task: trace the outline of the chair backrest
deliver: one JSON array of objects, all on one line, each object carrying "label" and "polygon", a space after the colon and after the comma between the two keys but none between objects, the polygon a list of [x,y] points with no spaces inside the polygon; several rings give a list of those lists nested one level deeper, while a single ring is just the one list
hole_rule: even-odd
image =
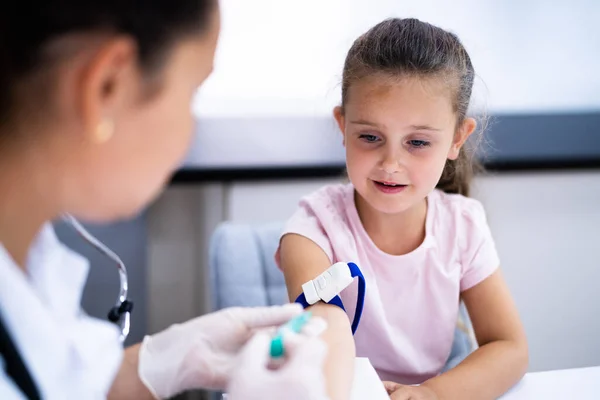
[{"label": "chair backrest", "polygon": [[236,306],[262,306],[282,304],[288,301],[287,292],[283,275],[275,263],[274,256],[283,226],[282,222],[276,222],[260,225],[254,225],[226,222],[218,226],[211,239],[209,254],[209,261],[212,305],[214,309]]}]

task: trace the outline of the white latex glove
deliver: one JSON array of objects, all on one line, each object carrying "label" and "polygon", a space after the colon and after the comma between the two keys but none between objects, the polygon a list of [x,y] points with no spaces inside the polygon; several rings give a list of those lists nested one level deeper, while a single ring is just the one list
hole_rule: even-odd
[{"label": "white latex glove", "polygon": [[228,387],[227,400],[327,400],[325,380],[323,372],[323,366],[326,354],[326,345],[322,340],[316,337],[297,335],[297,340],[295,344],[290,341],[286,341],[286,363],[276,370],[268,369],[270,344],[271,337],[266,333],[260,332],[253,337],[242,351],[238,359]]},{"label": "white latex glove", "polygon": [[302,307],[296,303],[283,306],[252,308],[230,308],[199,317],[182,324],[178,324],[152,336],[146,336],[140,348],[138,373],[141,380],[156,398],[169,398],[183,391],[200,388],[222,390],[228,381],[237,355],[243,346],[254,333],[255,329],[281,325],[302,312]]}]

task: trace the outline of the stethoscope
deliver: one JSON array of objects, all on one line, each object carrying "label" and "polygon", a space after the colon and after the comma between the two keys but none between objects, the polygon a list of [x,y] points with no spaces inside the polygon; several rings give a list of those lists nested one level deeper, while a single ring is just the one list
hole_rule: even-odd
[{"label": "stethoscope", "polygon": [[124,264],[120,258],[111,250],[92,235],[71,215],[65,214],[62,219],[69,224],[84,240],[115,263],[119,272],[120,286],[119,295],[115,306],[111,308],[108,314],[108,319],[112,322],[117,324],[120,328],[120,340],[122,344],[129,334],[130,328],[130,315],[133,307],[133,303],[127,299],[128,289],[128,275]]}]

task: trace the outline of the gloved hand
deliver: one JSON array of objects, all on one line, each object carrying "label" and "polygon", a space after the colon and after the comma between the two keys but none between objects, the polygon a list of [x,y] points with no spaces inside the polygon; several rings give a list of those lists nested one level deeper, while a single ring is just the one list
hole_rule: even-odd
[{"label": "gloved hand", "polygon": [[256,308],[230,308],[199,317],[182,324],[177,324],[152,336],[145,336],[140,349],[138,373],[141,380],[156,398],[168,398],[186,390],[201,388],[219,390],[224,389],[234,365],[235,359],[242,347],[254,333],[256,329],[280,325],[302,312],[302,307],[296,303],[283,306]]},{"label": "gloved hand", "polygon": [[326,354],[326,345],[322,340],[316,337],[297,335],[298,339],[295,344],[290,340],[286,341],[286,363],[274,370],[268,367],[269,361],[270,336],[263,332],[258,332],[249,342],[242,351],[234,369],[228,387],[227,400],[327,400],[326,388],[323,367]]}]

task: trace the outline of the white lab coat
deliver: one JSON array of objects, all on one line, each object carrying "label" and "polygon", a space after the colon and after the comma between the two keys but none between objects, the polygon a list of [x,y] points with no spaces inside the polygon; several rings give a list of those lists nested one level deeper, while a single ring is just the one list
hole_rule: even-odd
[{"label": "white lab coat", "polygon": [[[59,242],[51,225],[47,223],[41,231],[30,249],[27,265],[27,274],[22,272],[0,243],[0,308],[5,324],[33,378],[43,399],[98,399],[105,398],[121,362],[123,351],[118,339],[119,333],[116,325],[87,316],[80,306],[82,293],[89,268],[86,260]],[[0,373],[0,399],[5,400],[25,398],[1,368]],[[4,364],[0,356],[0,367]]]}]

